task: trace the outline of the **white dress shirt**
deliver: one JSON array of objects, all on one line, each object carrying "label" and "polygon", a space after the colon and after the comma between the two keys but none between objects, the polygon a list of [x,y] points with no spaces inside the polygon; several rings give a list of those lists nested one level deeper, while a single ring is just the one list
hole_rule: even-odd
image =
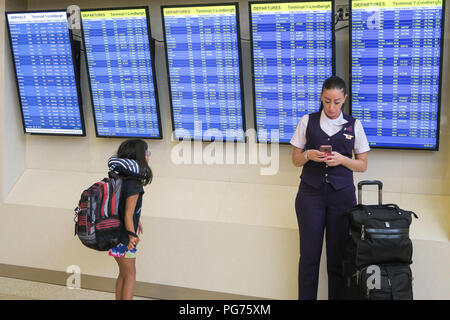
[{"label": "white dress shirt", "polygon": [[[320,127],[328,136],[332,136],[338,132],[342,129],[343,125],[347,123],[347,120],[344,119],[342,111],[338,118],[334,119],[329,119],[322,110],[320,118]],[[355,124],[355,139],[354,150],[355,154],[359,154],[364,153],[370,151],[370,149],[365,132],[359,119],[356,119]],[[294,146],[301,149],[305,150],[306,140],[306,131],[309,118],[308,114],[302,117],[290,142]]]}]

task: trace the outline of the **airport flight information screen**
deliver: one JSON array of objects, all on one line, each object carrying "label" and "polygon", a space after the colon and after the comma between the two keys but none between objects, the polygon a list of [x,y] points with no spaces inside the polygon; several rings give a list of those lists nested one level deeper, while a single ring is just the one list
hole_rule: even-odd
[{"label": "airport flight information screen", "polygon": [[351,8],[351,114],[362,121],[370,146],[376,147],[438,150],[441,59],[443,16],[443,0],[391,1],[358,1],[352,0]]},{"label": "airport flight information screen", "polygon": [[148,13],[146,8],[133,8],[131,9],[109,9],[81,10],[82,26],[86,50],[86,56],[89,74],[92,100],[94,109],[94,116],[96,124],[97,136],[104,137],[162,138],[157,95],[155,88],[155,81],[150,44],[149,32]]},{"label": "airport flight information screen", "polygon": [[85,135],[83,119],[78,94],[79,90],[75,78],[74,65],[66,11],[48,12],[35,12],[7,13],[7,19],[20,99],[24,129],[24,133],[37,134],[74,135]]},{"label": "airport flight information screen", "polygon": [[251,3],[250,8],[253,67],[254,75],[253,79],[255,114],[255,119],[258,141],[268,141],[284,143],[289,143],[302,116],[306,114],[318,111],[320,104],[320,95],[323,81],[333,75],[333,24],[332,1],[309,2]]},{"label": "airport flight information screen", "polygon": [[162,7],[164,34],[167,56],[174,135],[175,139],[191,139],[209,141],[215,140],[230,141],[244,141],[243,101],[241,90],[242,86],[240,60],[240,50],[238,16],[238,7],[234,5],[210,5],[175,7]]}]

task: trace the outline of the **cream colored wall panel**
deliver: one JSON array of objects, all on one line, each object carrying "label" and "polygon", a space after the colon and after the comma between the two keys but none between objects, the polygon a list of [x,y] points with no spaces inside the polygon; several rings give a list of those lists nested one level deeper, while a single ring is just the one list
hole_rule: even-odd
[{"label": "cream colored wall panel", "polygon": [[445,242],[423,241],[418,240],[413,242],[414,253],[413,254],[413,263],[411,267],[414,279],[413,286],[414,299],[419,300],[450,300],[450,276],[449,278],[448,273],[450,262],[450,242]]},{"label": "cream colored wall panel", "polygon": [[110,157],[116,154],[118,148],[121,142],[126,139],[114,139],[94,138],[91,136],[96,134],[92,133],[89,139],[89,148],[83,152],[86,154],[87,158],[85,159],[82,158],[83,154],[77,155],[80,161],[86,162],[88,168],[90,172],[101,172],[105,175],[107,174],[108,170],[107,162]]},{"label": "cream colored wall panel", "polygon": [[142,214],[159,217],[213,221],[217,221],[218,213],[223,202],[223,196],[225,188],[225,184],[220,182],[161,178],[162,179],[155,179],[154,183],[145,188],[146,193],[142,210]]},{"label": "cream colored wall panel", "polygon": [[[233,183],[216,181],[155,177],[152,183],[144,188],[146,193],[143,201],[142,214],[147,216],[210,221],[218,221],[280,227],[296,228],[296,224],[294,204],[297,188],[293,187]],[[74,209],[77,204],[82,191],[94,183],[101,180],[105,175],[101,173],[88,173],[27,169],[6,199],[7,203],[41,207],[48,207],[66,209]]]},{"label": "cream colored wall panel", "polygon": [[94,174],[74,172],[27,169],[6,199],[6,203],[25,205],[35,207],[46,207],[68,209],[74,209],[77,205],[83,190],[105,177],[101,174]]},{"label": "cream colored wall panel", "polygon": [[[155,177],[153,183],[143,188],[146,192],[142,207],[142,215],[163,218],[243,224],[258,226],[276,227],[297,230],[297,222],[295,212],[295,199],[297,192],[297,187],[215,181],[195,179],[179,179],[160,177]],[[9,194],[6,202],[12,204],[26,205],[32,207],[47,207],[73,210],[76,206],[82,191],[106,176],[101,173],[88,173],[27,169]],[[383,191],[383,203],[397,203],[402,209],[414,211],[423,218],[414,223],[411,233],[412,238],[419,239],[448,241],[450,229],[450,196],[444,196],[420,194],[395,193]],[[374,186],[363,188],[363,204],[376,204],[378,200],[378,192],[373,192],[377,189]]]},{"label": "cream colored wall panel", "polygon": [[[150,163],[155,175],[171,178],[178,178],[226,181],[296,186],[299,182],[300,169],[293,166],[291,162],[292,147],[283,145],[270,145],[266,148],[255,144],[251,147],[247,144],[235,146],[232,152],[227,145],[213,147],[210,143],[192,142],[181,150],[178,142],[151,140],[146,140],[152,153]],[[108,158],[116,152],[119,144],[126,139],[117,139],[95,138],[93,131],[86,137],[67,137],[27,136],[26,167],[31,168],[87,172],[98,172],[105,171]],[[187,150],[189,156],[187,161],[180,158],[185,154],[183,150]],[[221,150],[222,155],[216,157],[213,149]],[[239,148],[243,148],[244,152],[238,151]],[[271,149],[275,149],[273,157]]]},{"label": "cream colored wall panel", "polygon": [[[12,227],[6,228],[2,228],[2,239],[7,245],[1,246],[0,250],[2,257],[2,263],[26,266],[40,265],[47,269],[55,268],[62,269],[56,258],[63,255],[63,244],[67,238],[67,235],[57,240],[54,235],[61,235],[61,231],[65,229],[61,220],[62,216],[57,213],[55,209],[41,208],[35,208],[26,206],[14,205],[1,205],[2,212],[10,212],[2,216],[5,225],[12,226],[17,225],[18,218],[25,222],[21,227],[27,229],[26,232],[18,232],[17,228]],[[60,226],[56,229],[51,227],[52,220]]]},{"label": "cream colored wall panel", "polygon": [[[114,277],[116,266],[114,260],[105,253],[91,250],[83,246],[79,240],[74,236],[74,217],[73,210],[54,208],[4,204],[0,207],[1,211],[11,213],[2,217],[4,223],[9,228],[2,228],[1,237],[6,244],[0,247],[1,263],[62,271],[66,271],[70,265],[80,265],[82,273],[89,271],[90,274]],[[21,220],[21,230],[14,228]]]},{"label": "cream colored wall panel", "polygon": [[[142,241],[142,249],[143,255],[137,261],[149,267],[146,275],[142,275],[142,281],[146,281],[232,293],[237,293],[261,297],[290,299],[296,296],[296,280],[298,257],[298,236],[296,230],[239,225],[235,224],[171,220],[155,218],[145,219],[144,226],[151,237],[149,241],[145,238],[146,242]],[[167,246],[153,245],[156,241],[164,242]]]},{"label": "cream colored wall panel", "polygon": [[383,183],[383,190],[387,192],[401,192],[404,167],[404,158],[403,154],[410,151],[393,150],[373,149],[368,152],[368,166],[366,172],[362,173],[354,173],[355,186],[360,180],[381,180]]},{"label": "cream colored wall panel", "polygon": [[[144,234],[138,247],[137,270],[137,281],[153,283],[278,299],[297,299],[298,231],[282,228],[272,228],[243,225],[158,218],[144,216],[142,219],[144,227]],[[2,239],[16,239],[0,247],[0,263],[17,265],[64,271],[71,265],[78,265],[84,274],[115,278],[118,272],[117,267],[113,259],[106,254],[85,248],[73,234],[72,214],[70,210],[11,205],[2,205],[0,209],[15,213],[4,217],[3,223],[7,225],[15,225],[18,220],[25,221],[33,227],[17,236],[17,231],[13,228],[2,229]],[[428,241],[414,240],[413,272],[414,276],[414,292],[417,299],[450,299],[448,271],[450,248],[449,241]],[[326,258],[322,256],[319,290],[319,299],[326,299],[326,276],[325,272]]]},{"label": "cream colored wall panel", "polygon": [[298,187],[275,186],[267,185],[250,184],[228,183],[223,200],[220,204],[219,222],[238,223],[253,225],[278,227],[282,228],[297,229],[297,221],[295,211],[295,199]]},{"label": "cream colored wall panel", "polygon": [[[298,239],[296,230],[217,223],[147,217],[142,218],[144,229],[144,234],[138,247],[137,270],[137,280],[141,281],[214,291],[245,294],[262,297],[283,298],[292,298],[296,291],[296,280],[298,252]],[[115,261],[105,253],[85,248],[77,238],[73,236],[73,216],[71,211],[51,208],[34,208],[26,206],[8,206],[1,208],[16,213],[7,217],[3,220],[5,224],[12,225],[19,219],[34,227],[17,238],[17,231],[12,228],[2,231],[2,239],[17,239],[0,248],[0,259],[1,263],[64,271],[71,265],[78,265],[84,274],[116,278],[118,271]]]},{"label": "cream colored wall panel", "polygon": [[[443,140],[441,144],[439,152],[421,152],[415,151],[413,156],[409,157],[407,162],[405,158],[403,170],[404,174],[402,181],[402,187],[401,191],[406,193],[429,194],[450,195],[450,190],[448,187],[448,182],[442,178],[447,175],[450,168],[450,162],[447,161],[449,152],[447,141]],[[404,158],[408,157],[406,154]]]},{"label": "cream colored wall panel", "polygon": [[27,167],[35,169],[39,168],[51,170],[58,170],[77,171],[84,172],[89,171],[88,161],[90,152],[89,141],[82,137],[43,136],[26,136],[27,142],[26,161]]},{"label": "cream colored wall panel", "polygon": [[27,0],[6,0],[5,2],[4,0],[5,6],[5,10],[8,11],[13,11],[26,10],[27,8]]},{"label": "cream colored wall panel", "polygon": [[405,155],[404,166],[404,175],[402,181],[402,191],[406,193],[413,193],[450,195],[450,190],[448,186],[450,175],[450,161],[448,161],[450,154],[450,134],[441,136],[439,152],[422,152],[416,151],[412,152],[410,156]]},{"label": "cream colored wall panel", "polygon": [[441,241],[450,241],[450,197],[436,196],[429,196],[409,194],[402,194],[399,206],[406,209],[406,205],[411,210],[417,213],[420,219],[413,219],[411,231],[411,237],[415,239]]},{"label": "cream colored wall panel", "polygon": [[[378,204],[378,190],[376,186],[365,186],[363,187],[362,198],[362,203],[368,205],[373,205]],[[392,193],[384,191],[384,186],[383,184],[383,188],[382,201],[384,203],[397,203],[400,197],[400,193]],[[358,194],[356,189],[357,202],[358,200]]]},{"label": "cream colored wall panel", "polygon": [[[295,168],[291,162],[292,147],[288,146],[269,146],[267,151],[264,147],[254,144],[250,145],[241,143],[219,144],[197,142],[177,142],[151,141],[147,140],[152,153],[150,164],[156,175],[172,178],[201,179],[206,180],[228,181],[248,183],[256,183],[278,185],[298,185],[301,169]],[[271,147],[276,149],[272,157]],[[218,151],[217,155],[214,150]]]}]

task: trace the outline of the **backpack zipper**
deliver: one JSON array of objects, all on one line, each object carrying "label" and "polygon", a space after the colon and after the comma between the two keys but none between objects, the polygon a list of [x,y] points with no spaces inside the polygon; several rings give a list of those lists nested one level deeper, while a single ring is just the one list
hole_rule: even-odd
[{"label": "backpack zipper", "polygon": [[360,276],[361,272],[358,270],[356,270],[356,273],[351,276],[356,278],[356,284],[358,287],[359,281],[360,283],[359,279],[360,281]]},{"label": "backpack zipper", "polygon": [[366,226],[362,225],[361,230],[361,240],[365,240],[365,227]]},{"label": "backpack zipper", "polygon": [[398,239],[409,238],[409,230],[408,228],[396,229],[378,229],[369,228],[365,229],[365,233],[367,233],[368,237],[374,239]]}]

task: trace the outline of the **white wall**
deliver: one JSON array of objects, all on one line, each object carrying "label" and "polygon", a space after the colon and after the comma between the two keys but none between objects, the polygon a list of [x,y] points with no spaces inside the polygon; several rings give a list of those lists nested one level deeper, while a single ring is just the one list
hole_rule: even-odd
[{"label": "white wall", "polygon": [[[9,111],[4,113],[5,118],[3,122],[2,131],[4,139],[4,145],[3,149],[7,152],[2,153],[4,159],[14,159],[14,161],[5,161],[2,167],[2,176],[3,186],[2,199],[4,200],[22,174],[25,168],[26,139],[23,130],[19,128],[23,128],[17,91],[12,55],[8,37],[5,30],[4,37],[4,58],[2,61],[5,67],[5,72],[0,73],[4,79],[4,95],[2,93],[4,109]],[[26,9],[26,1],[17,1],[7,7],[7,11],[22,10]]]},{"label": "white wall", "polygon": [[[279,172],[274,175],[260,175],[260,169],[268,165],[250,164],[248,150],[244,165],[175,165],[171,160],[171,152],[178,143],[171,141],[171,125],[164,49],[161,43],[156,44],[156,71],[164,140],[147,140],[152,151],[151,166],[154,172],[154,182],[147,187],[143,207],[144,237],[139,249],[138,280],[163,284],[271,298],[296,299],[297,287],[298,235],[294,204],[301,170],[291,164],[291,146],[282,145],[279,149]],[[12,264],[64,271],[70,264],[79,264],[83,273],[113,277],[117,274],[116,266],[109,257],[83,248],[73,234],[73,211],[81,191],[106,173],[106,161],[116,150],[122,139],[96,139],[85,69],[82,73],[82,86],[87,137],[52,137],[23,135],[8,41],[4,22],[0,23],[0,60],[2,103],[0,110],[2,186],[3,200],[0,204],[0,214],[4,220],[0,226],[0,242],[9,244],[0,248],[0,263]],[[415,254],[415,266],[420,274],[415,275],[417,296],[424,298],[449,297],[450,280],[437,281],[433,292],[427,289],[429,284],[422,275],[433,273],[434,266],[421,257],[433,250],[450,249],[450,192],[448,186],[450,179],[450,134],[448,126],[449,78],[450,23],[447,23],[443,71],[440,152],[386,150],[372,150],[369,154],[369,167],[365,174],[355,174],[355,181],[375,178],[384,181],[385,202],[395,202],[405,209],[415,210],[421,218],[413,223],[412,238],[419,244]],[[83,8],[149,5],[153,38],[163,40],[160,12],[161,1],[72,1],[28,0],[29,10],[64,8],[73,3]],[[250,71],[250,48],[248,42],[242,41],[247,128],[253,128],[253,113]],[[348,78],[348,28],[336,35],[337,74]],[[247,1],[240,1],[241,38],[249,39]],[[319,298],[326,298],[326,275],[322,266]],[[435,264],[449,266],[450,256],[434,255]],[[7,242],[17,232],[12,226],[21,226],[20,242]],[[375,192],[367,192],[365,200],[375,203]],[[193,2],[171,1],[163,4],[184,4]],[[198,143],[204,150],[209,143]],[[18,4],[11,0],[6,5]],[[447,20],[450,13],[447,5]]]}]

